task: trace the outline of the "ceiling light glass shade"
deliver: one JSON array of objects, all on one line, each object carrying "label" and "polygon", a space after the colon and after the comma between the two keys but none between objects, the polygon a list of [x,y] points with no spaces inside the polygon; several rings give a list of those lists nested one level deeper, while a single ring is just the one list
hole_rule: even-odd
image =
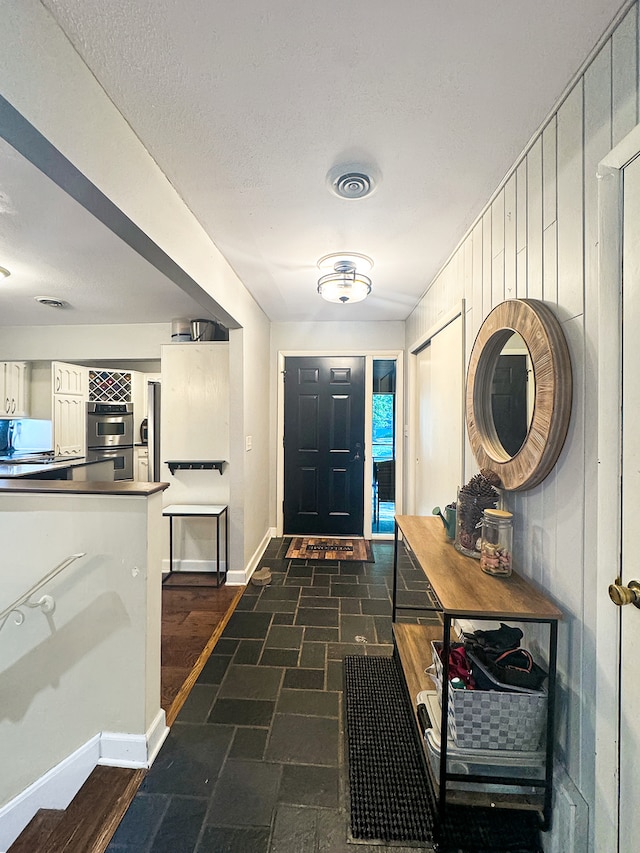
[{"label": "ceiling light glass shade", "polygon": [[371,291],[371,280],[363,274],[358,272],[353,262],[343,260],[334,264],[334,272],[320,278],[317,289],[319,294],[327,301],[342,304],[358,302],[364,300]]},{"label": "ceiling light glass shade", "polygon": [[7,277],[11,274],[9,270],[5,268],[0,266],[0,277]]}]

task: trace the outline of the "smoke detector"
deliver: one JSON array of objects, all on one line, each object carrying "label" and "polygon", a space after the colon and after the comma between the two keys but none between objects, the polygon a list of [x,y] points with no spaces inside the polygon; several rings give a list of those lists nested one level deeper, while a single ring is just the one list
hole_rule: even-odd
[{"label": "smoke detector", "polygon": [[346,168],[343,166],[332,169],[327,176],[328,187],[332,193],[341,198],[349,200],[355,200],[364,198],[370,195],[374,190],[376,186],[376,180],[369,172],[357,167],[353,168]]}]

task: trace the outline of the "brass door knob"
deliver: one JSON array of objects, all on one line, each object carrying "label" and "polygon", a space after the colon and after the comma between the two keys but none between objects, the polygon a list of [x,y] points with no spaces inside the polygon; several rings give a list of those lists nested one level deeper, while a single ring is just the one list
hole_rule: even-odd
[{"label": "brass door knob", "polygon": [[623,606],[628,604],[632,604],[640,609],[640,583],[634,580],[630,581],[627,586],[622,585],[619,577],[616,582],[609,586],[609,595],[614,604],[618,606]]}]

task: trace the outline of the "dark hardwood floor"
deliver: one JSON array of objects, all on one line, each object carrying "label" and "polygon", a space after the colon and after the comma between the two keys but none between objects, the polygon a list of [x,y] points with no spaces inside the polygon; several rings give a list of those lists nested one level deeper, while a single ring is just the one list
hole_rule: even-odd
[{"label": "dark hardwood floor", "polygon": [[[187,587],[165,586],[162,595],[161,706],[167,715],[167,724],[171,726],[217,641],[245,588],[223,586],[218,589],[196,585]],[[143,779],[146,771],[98,766],[65,812],[42,810],[9,849],[11,853],[103,853]]]},{"label": "dark hardwood floor", "polygon": [[228,587],[224,585],[218,588],[192,586],[188,587],[164,586],[163,594],[161,665],[161,706],[166,712],[168,725],[172,724],[242,594],[244,587]]}]

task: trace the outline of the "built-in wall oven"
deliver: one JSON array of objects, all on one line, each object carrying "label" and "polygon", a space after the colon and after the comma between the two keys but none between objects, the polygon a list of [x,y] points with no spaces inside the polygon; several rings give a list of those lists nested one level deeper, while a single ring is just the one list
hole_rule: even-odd
[{"label": "built-in wall oven", "polygon": [[87,461],[112,460],[114,464],[114,480],[133,479],[134,444],[133,429],[133,404],[126,403],[89,402],[87,414]]}]

